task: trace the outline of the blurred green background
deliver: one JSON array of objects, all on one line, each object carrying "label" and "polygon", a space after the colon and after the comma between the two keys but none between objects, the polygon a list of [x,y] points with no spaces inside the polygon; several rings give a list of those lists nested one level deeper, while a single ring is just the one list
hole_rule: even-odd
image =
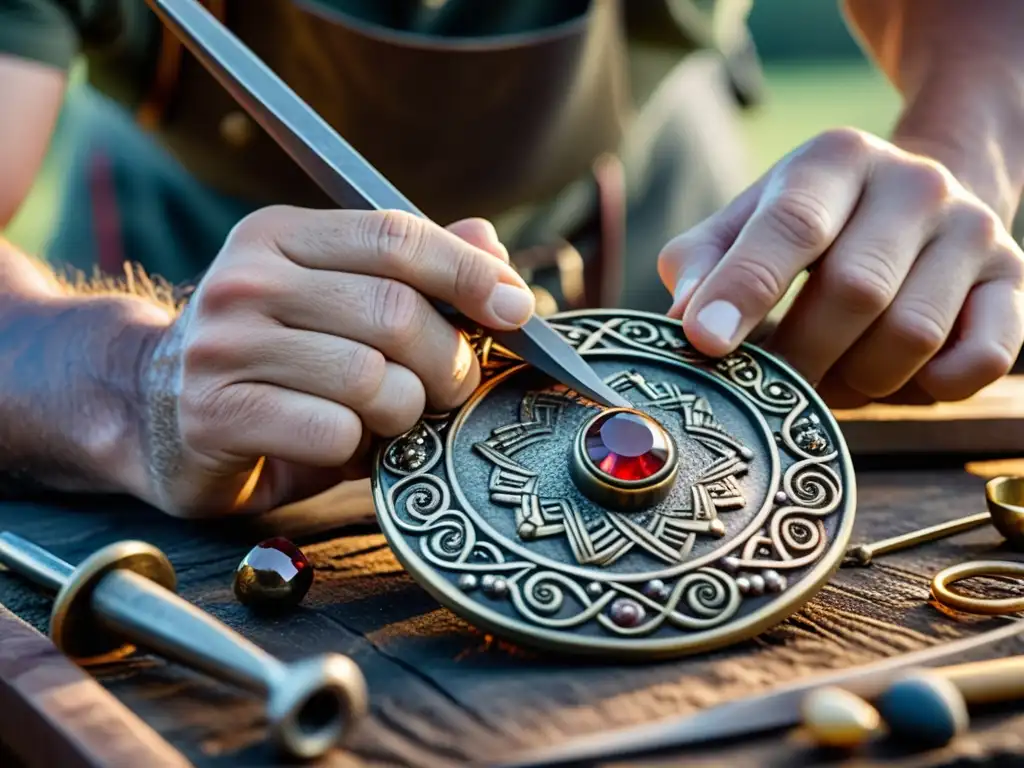
[{"label": "blurred green background", "polygon": [[[767,102],[745,116],[745,126],[750,148],[750,178],[754,178],[790,149],[819,132],[835,126],[853,126],[884,135],[889,130],[899,106],[899,96],[866,61],[842,22],[837,0],[755,0],[750,25],[766,68]],[[48,233],[56,210],[55,189],[60,170],[59,151],[52,152],[29,199],[5,234],[29,252],[38,252]]]}]

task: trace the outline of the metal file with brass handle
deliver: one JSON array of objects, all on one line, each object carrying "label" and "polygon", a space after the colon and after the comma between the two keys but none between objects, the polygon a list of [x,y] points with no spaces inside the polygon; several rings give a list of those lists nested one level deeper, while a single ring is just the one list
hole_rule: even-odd
[{"label": "metal file with brass handle", "polygon": [[42,586],[58,592],[51,614],[50,634],[57,648],[83,664],[131,653],[134,644],[266,698],[266,712],[273,740],[283,751],[297,758],[313,758],[326,752],[343,739],[367,710],[366,684],[360,669],[346,656],[331,654],[285,664],[175,594],[176,579],[173,567],[161,551],[145,542],[125,541],[109,545],[91,555],[76,568],[37,545],[10,532],[0,534],[0,563]]}]

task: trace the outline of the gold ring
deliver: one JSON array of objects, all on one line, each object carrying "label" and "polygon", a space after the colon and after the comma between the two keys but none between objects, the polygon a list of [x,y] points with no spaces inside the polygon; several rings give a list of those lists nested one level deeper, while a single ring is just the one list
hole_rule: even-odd
[{"label": "gold ring", "polygon": [[951,591],[949,585],[967,578],[981,576],[1024,576],[1024,563],[999,561],[974,561],[952,566],[938,573],[932,580],[931,593],[935,600],[948,607],[969,613],[989,615],[1003,615],[1024,611],[1024,598],[985,599],[968,597]]}]

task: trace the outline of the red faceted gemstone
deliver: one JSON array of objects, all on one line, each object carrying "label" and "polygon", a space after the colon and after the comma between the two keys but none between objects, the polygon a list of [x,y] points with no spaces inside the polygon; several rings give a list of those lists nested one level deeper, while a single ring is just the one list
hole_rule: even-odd
[{"label": "red faceted gemstone", "polygon": [[643,414],[624,412],[612,412],[596,420],[588,430],[585,439],[585,446],[588,456],[597,468],[609,476],[622,481],[642,481],[655,475],[665,466],[669,456],[668,437],[659,424]]}]

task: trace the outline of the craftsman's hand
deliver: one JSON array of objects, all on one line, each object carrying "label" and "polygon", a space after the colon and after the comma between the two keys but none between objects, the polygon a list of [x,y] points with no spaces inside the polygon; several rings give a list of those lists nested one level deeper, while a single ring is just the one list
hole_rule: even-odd
[{"label": "craftsman's hand", "polygon": [[429,296],[450,304],[475,321],[494,329],[513,329],[528,320],[534,309],[532,293],[513,269],[491,225],[479,220],[466,220],[445,229],[407,214],[270,208],[250,216],[235,228],[183,314],[162,340],[147,371],[149,455],[157,505],[174,515],[195,516],[241,511],[260,511],[318,492],[350,475],[371,435],[395,436],[413,427],[428,405],[444,411],[464,402],[480,381],[477,361],[468,341],[424,297]]},{"label": "craftsman's hand", "polygon": [[788,360],[835,407],[855,407],[873,400],[918,402],[964,399],[1009,371],[1024,339],[1022,296],[1024,256],[994,212],[964,188],[941,164],[852,129],[822,134],[790,154],[726,208],[670,243],[661,254],[658,271],[675,298],[670,314],[682,319],[686,335],[699,350],[714,357],[730,353],[766,316],[804,269],[812,269],[806,285],[765,346]]}]

